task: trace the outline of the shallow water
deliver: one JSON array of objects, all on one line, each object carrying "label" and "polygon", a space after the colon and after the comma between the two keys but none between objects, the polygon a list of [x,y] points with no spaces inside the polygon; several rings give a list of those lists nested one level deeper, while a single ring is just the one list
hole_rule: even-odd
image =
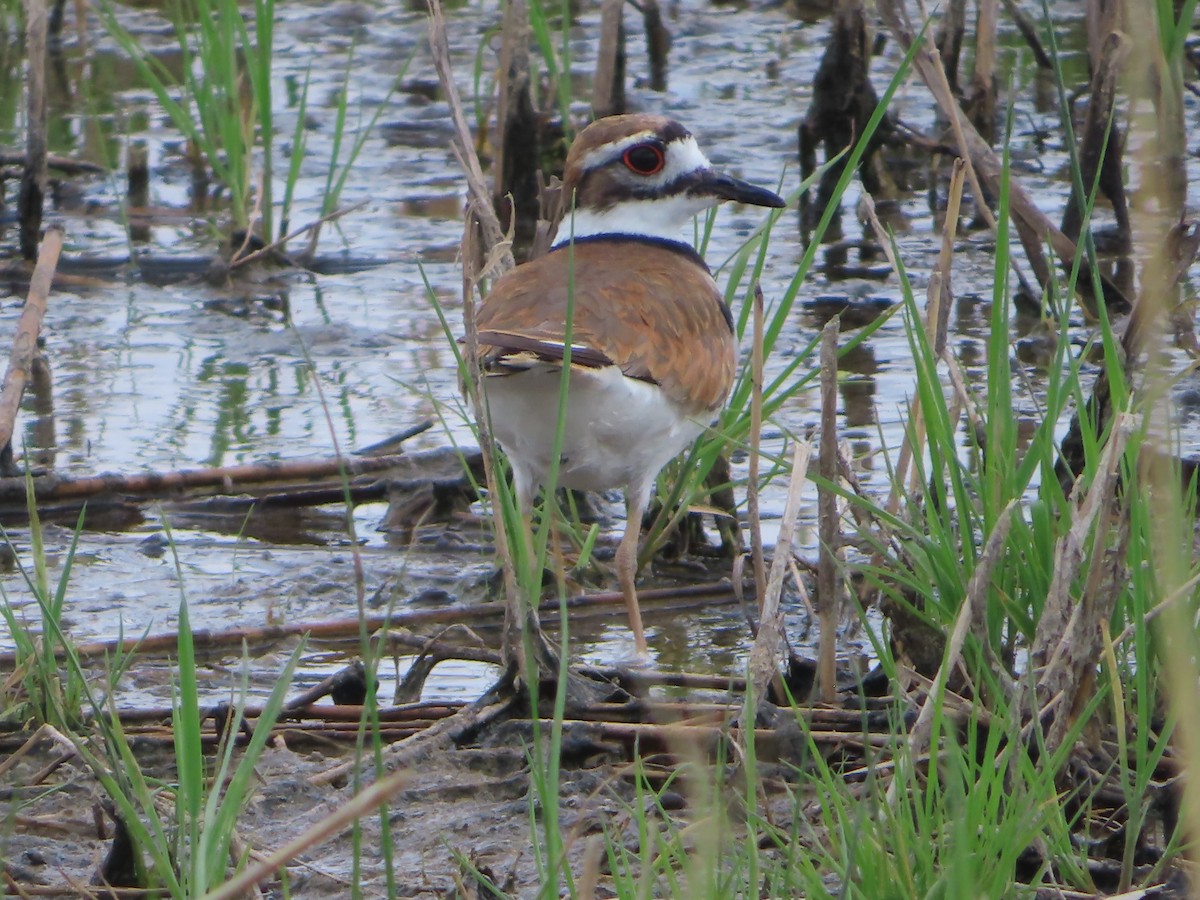
[{"label": "shallow water", "polygon": [[[65,474],[171,469],[322,455],[372,444],[429,417],[446,421],[405,446],[424,449],[471,440],[455,385],[453,355],[423,288],[427,277],[458,333],[462,178],[448,147],[448,121],[427,50],[425,16],[408,8],[287,2],[280,7],[275,65],[278,142],[288,144],[296,115],[295,88],[309,76],[308,141],[292,222],[307,222],[317,215],[347,53],[354,46],[350,115],[364,126],[379,103],[387,105],[346,185],[342,204],[366,203],[322,234],[324,274],[291,273],[217,289],[198,276],[162,285],[162,266],[104,265],[130,256],[210,258],[216,243],[204,220],[184,217],[151,226],[148,241],[130,244],[119,214],[126,143],[143,142],[149,150],[152,206],[186,208],[189,178],[178,135],[95,20],[82,40],[69,21],[63,53],[51,67],[52,152],[105,164],[113,175],[71,178],[57,193],[48,220],[66,223],[68,242],[61,271],[94,274],[95,284],[55,289],[43,331],[53,375],[53,418],[23,413],[21,439]],[[264,540],[178,521],[171,534],[179,560],[161,549],[166,514],[151,507],[133,528],[84,531],[69,588],[68,632],[79,641],[172,629],[182,589],[195,627],[212,629],[349,617],[356,609],[352,553],[340,515],[308,516],[287,536]],[[631,86],[630,107],[667,113],[691,126],[714,163],[750,181],[791,191],[797,186],[796,137],[829,23],[794,20],[784,6],[671,3],[670,85],[665,95]],[[900,447],[902,411],[914,389],[910,351],[897,316],[844,362],[839,430],[862,460],[862,481],[869,490],[886,490],[886,467],[874,451]],[[451,552],[433,540],[404,548],[376,530],[385,508],[369,503],[353,514],[369,598],[448,603],[482,600],[492,565],[486,554]],[[1066,195],[1066,165],[1056,101],[1017,34],[1002,34],[999,75],[1012,84],[1014,168],[1053,220],[1060,218]],[[649,621],[652,648],[662,664],[693,670],[739,671],[748,636],[739,610],[730,607]],[[956,250],[951,341],[970,377],[982,375],[992,293],[992,237],[963,227]],[[821,264],[822,251],[766,373],[779,372],[846,297],[870,312],[901,299],[895,278],[841,277]],[[903,262],[921,297],[941,239],[927,197],[928,162],[909,160],[908,183],[891,218]],[[476,3],[449,10],[450,35],[468,114],[489,98],[472,96],[471,70],[481,41],[485,68],[494,65],[496,4]],[[21,146],[21,54],[11,38],[0,47],[0,146]],[[803,254],[793,212],[775,228],[762,285],[769,304],[781,297]],[[578,630],[580,657],[609,662],[632,649],[622,616]],[[706,255],[715,267],[763,220],[761,209],[722,209]],[[473,697],[491,675],[483,665],[440,665],[425,692],[429,698]],[[820,419],[816,384],[787,405],[768,429],[767,449],[781,449],[782,432],[805,433]],[[1082,81],[1080,3],[1058,3],[1055,13],[1069,79]],[[1036,422],[1040,368],[1019,362],[1028,325],[1014,320],[1011,331],[1021,414]],[[925,86],[910,79],[898,92],[894,109],[905,122],[928,133],[936,129]],[[574,71],[590,72],[599,13],[589,6],[570,32]],[[152,46],[170,47],[169,33],[152,12],[124,11],[123,20]],[[72,530],[50,525],[51,578],[61,573]],[[630,15],[629,73],[634,83],[646,73],[644,43]],[[30,594],[18,573],[0,579],[10,604],[33,615]],[[768,540],[774,537],[785,485],[775,483],[763,496]],[[815,493],[807,493],[799,538],[806,554],[815,549]],[[341,664],[313,648],[302,667],[304,684]],[[162,695],[162,680],[130,677],[130,697],[148,702]],[[12,207],[0,212],[0,256],[16,255]],[[873,62],[876,87],[881,91],[897,62],[893,46]],[[253,665],[255,684],[268,686],[281,660],[269,655]],[[844,201],[846,236],[857,237],[855,184]],[[9,334],[23,297],[9,294],[0,335]],[[9,529],[20,559],[28,560],[28,531]],[[810,631],[797,603],[790,620],[798,635]],[[1197,97],[1185,94],[1190,122],[1197,118]],[[408,59],[400,90],[388,92]]]}]

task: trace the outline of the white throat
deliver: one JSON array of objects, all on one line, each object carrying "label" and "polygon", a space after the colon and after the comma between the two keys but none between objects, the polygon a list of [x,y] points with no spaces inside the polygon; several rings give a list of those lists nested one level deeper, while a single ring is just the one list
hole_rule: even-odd
[{"label": "white throat", "polygon": [[677,196],[622,201],[605,210],[576,209],[573,214],[568,213],[559,225],[553,246],[558,247],[567,244],[573,238],[578,239],[602,234],[627,235],[677,241],[682,239],[682,229],[698,214],[720,202],[714,197]]}]

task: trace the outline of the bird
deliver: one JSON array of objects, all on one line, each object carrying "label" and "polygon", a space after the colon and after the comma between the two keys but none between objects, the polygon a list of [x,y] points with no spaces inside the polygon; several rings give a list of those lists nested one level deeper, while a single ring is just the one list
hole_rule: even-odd
[{"label": "bird", "polygon": [[[548,253],[510,270],[496,280],[477,311],[475,353],[490,430],[510,461],[514,491],[526,524],[550,469],[555,445],[562,367],[568,354],[570,370],[557,486],[600,492],[622,488],[626,502],[626,524],[614,561],[638,657],[647,658],[647,646],[637,598],[636,577],[641,524],[660,470],[696,440],[722,408],[735,378],[737,346],[732,315],[706,263],[680,233],[699,213],[728,200],[773,209],[785,206],[778,194],[715,170],[686,126],[664,116],[641,113],[600,118],[583,129],[573,141],[565,162],[562,187],[565,209]],[[569,355],[566,346],[568,307],[573,311]]]}]

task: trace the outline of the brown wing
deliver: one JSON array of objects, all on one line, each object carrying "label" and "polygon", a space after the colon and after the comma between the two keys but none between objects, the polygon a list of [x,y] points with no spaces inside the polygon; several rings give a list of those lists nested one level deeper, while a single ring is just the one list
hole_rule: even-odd
[{"label": "brown wing", "polygon": [[629,377],[657,382],[669,396],[694,414],[717,409],[731,388],[736,360],[735,342],[721,296],[709,272],[694,259],[651,242],[615,239],[575,244],[572,260],[565,247],[509,272],[497,282],[477,313],[481,361],[485,366],[511,354],[531,353],[536,345],[542,359],[548,347],[561,346],[565,336],[569,277],[573,263],[574,289],[574,325],[572,337],[577,364],[588,365],[607,359]]}]

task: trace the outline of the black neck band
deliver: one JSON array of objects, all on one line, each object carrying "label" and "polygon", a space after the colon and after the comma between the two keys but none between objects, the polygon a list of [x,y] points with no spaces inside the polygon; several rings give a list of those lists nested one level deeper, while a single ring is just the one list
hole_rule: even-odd
[{"label": "black neck band", "polygon": [[566,249],[572,243],[577,245],[596,243],[615,243],[630,242],[654,246],[673,252],[695,263],[711,274],[706,262],[692,246],[681,241],[658,237],[643,235],[613,232],[587,235],[564,240],[552,247],[550,253]]}]

